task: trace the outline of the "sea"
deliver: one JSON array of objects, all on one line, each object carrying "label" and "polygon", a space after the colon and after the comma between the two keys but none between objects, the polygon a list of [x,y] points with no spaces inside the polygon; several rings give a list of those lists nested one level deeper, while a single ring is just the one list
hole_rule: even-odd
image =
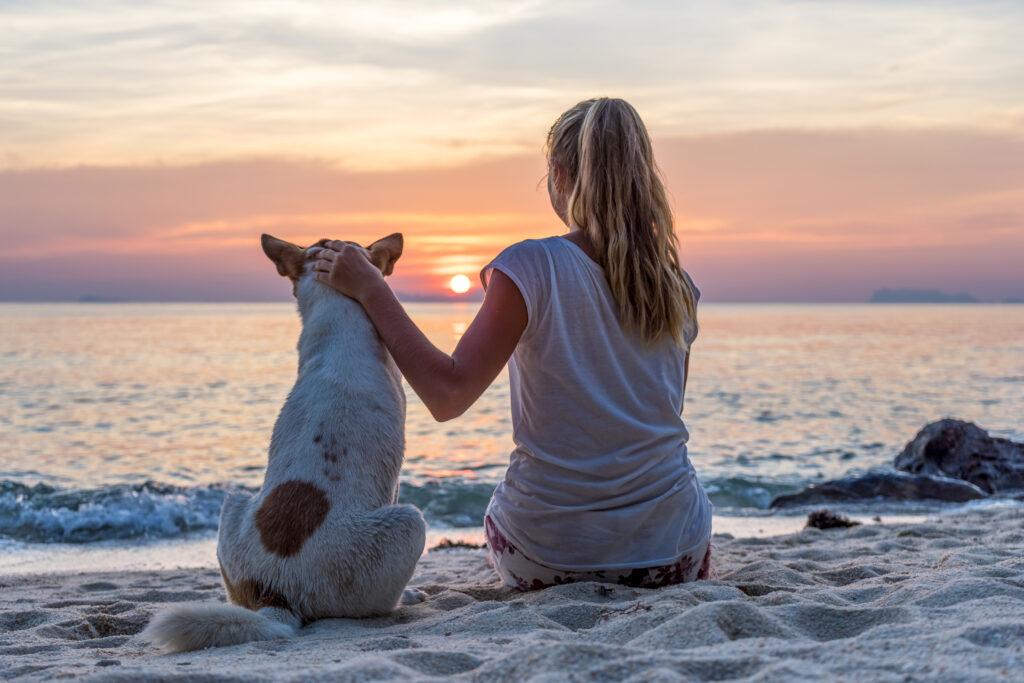
[{"label": "sea", "polygon": [[[214,565],[219,508],[228,491],[260,488],[270,434],[278,412],[295,379],[299,322],[294,304],[145,303],[7,304],[0,304],[0,573],[76,570],[146,569]],[[715,507],[714,531],[736,535],[768,535],[800,529],[808,509],[769,510],[770,499],[824,479],[890,469],[893,459],[925,424],[947,416],[972,421],[997,436],[1024,441],[1024,305],[935,305],[705,304],[699,311],[700,333],[692,351],[684,417],[690,434],[689,455]],[[429,523],[428,545],[443,539],[482,542],[482,516],[493,487],[503,478],[512,446],[508,375],[504,371],[465,416],[437,424],[408,386],[407,447],[399,500],[419,506]],[[967,503],[844,501],[829,506],[866,523],[884,523],[990,505],[1022,505],[1010,498]],[[474,303],[409,303],[406,310],[436,346],[451,351],[478,309]]]}]

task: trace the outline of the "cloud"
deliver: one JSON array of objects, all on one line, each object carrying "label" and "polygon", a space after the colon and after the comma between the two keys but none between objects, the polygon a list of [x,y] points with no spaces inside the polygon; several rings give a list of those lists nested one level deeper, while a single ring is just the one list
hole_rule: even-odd
[{"label": "cloud", "polygon": [[[392,281],[397,289],[434,290],[455,273],[473,274],[509,243],[558,233],[564,229],[554,216],[542,185],[543,159],[537,154],[440,169],[358,173],[320,162],[264,159],[177,166],[0,171],[0,298],[76,298],[84,293],[139,298],[259,299],[288,297],[268,271],[257,240],[262,231],[305,244],[327,235],[367,243],[395,230],[406,234],[406,253]],[[709,300],[864,300],[881,285],[967,290],[984,299],[1024,294],[1024,279],[1016,255],[1024,250],[1024,140],[989,131],[941,129],[929,131],[869,130],[820,132],[782,131],[662,139],[655,148],[674,202],[683,259]],[[93,291],[105,282],[112,291]]]},{"label": "cloud", "polygon": [[619,95],[634,101],[654,131],[664,137],[760,129],[967,126],[1021,130],[1024,90],[1006,87],[1024,71],[1024,48],[1015,29],[1024,19],[1020,3],[747,1],[734,3],[649,1],[432,3],[396,2],[140,3],[123,0],[60,2],[0,3],[0,23],[8,29],[0,48],[0,130],[0,167],[184,164],[239,157],[319,158],[352,170],[438,167],[537,151],[550,121],[574,101],[598,94]]}]

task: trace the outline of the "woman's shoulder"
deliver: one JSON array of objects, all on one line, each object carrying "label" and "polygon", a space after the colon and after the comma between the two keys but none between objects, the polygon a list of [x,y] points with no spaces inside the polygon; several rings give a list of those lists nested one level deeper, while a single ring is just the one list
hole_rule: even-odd
[{"label": "woman's shoulder", "polygon": [[528,239],[517,242],[505,248],[489,263],[481,270],[481,279],[486,289],[492,270],[499,270],[510,277],[524,295],[528,284],[540,278],[542,273],[549,269],[549,263],[548,250],[551,246],[544,243],[548,240],[558,238],[545,238],[541,239]]},{"label": "woman's shoulder", "polygon": [[682,276],[686,282],[693,293],[695,303],[700,299],[701,294],[699,289],[687,271],[681,268],[680,267],[680,272]]},{"label": "woman's shoulder", "polygon": [[509,254],[527,257],[549,252],[561,238],[553,236],[551,237],[526,239],[512,244],[502,250],[499,255]]},{"label": "woman's shoulder", "polygon": [[518,267],[532,269],[543,269],[548,267],[552,259],[552,252],[558,247],[557,242],[562,241],[560,237],[549,237],[536,239],[526,239],[512,244],[502,250],[492,261],[488,268],[497,267],[503,270],[502,266],[509,267]]}]

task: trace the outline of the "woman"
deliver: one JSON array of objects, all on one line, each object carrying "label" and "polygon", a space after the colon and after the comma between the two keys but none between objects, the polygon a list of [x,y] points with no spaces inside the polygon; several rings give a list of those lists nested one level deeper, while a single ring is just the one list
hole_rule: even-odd
[{"label": "woman", "polygon": [[505,583],[526,590],[585,580],[654,587],[707,576],[710,558],[711,506],[686,455],[688,434],[681,418],[690,346],[696,335],[697,289],[679,265],[671,215],[644,124],[632,106],[622,100],[603,98],[579,103],[559,117],[547,135],[548,187],[553,209],[569,230],[568,234],[511,245],[481,271],[486,300],[450,357],[433,346],[415,325],[360,248],[334,241],[321,251],[316,264],[317,278],[361,302],[411,387],[439,422],[462,415],[509,362],[514,449],[504,481],[496,488],[484,519],[491,562]]}]

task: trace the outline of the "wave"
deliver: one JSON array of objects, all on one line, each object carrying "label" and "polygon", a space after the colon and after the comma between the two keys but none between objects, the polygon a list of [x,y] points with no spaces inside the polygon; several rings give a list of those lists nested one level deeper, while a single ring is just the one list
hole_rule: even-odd
[{"label": "wave", "polygon": [[[88,543],[100,541],[145,538],[169,538],[196,532],[217,530],[223,498],[231,491],[256,492],[252,487],[221,485],[184,487],[155,483],[114,485],[95,489],[65,489],[43,484],[28,486],[14,481],[0,481],[0,538],[32,543]],[[439,527],[474,527],[480,524],[494,484],[430,482],[420,486],[402,483],[399,501],[413,504],[420,508],[431,525]]]},{"label": "wave", "polygon": [[[151,482],[108,486],[94,489],[70,489],[41,484],[29,486],[13,481],[0,481],[0,538],[30,543],[89,543],[108,540],[172,538],[195,532],[211,532],[217,530],[222,500],[231,491],[257,492],[255,488],[222,484],[186,487]],[[476,481],[439,480],[416,484],[402,482],[399,500],[419,507],[432,528],[479,527],[495,484]],[[766,509],[774,496],[799,490],[804,482],[782,482],[735,476],[711,479],[703,483],[717,514],[760,515],[775,514]]]},{"label": "wave", "polygon": [[162,538],[217,528],[222,500],[231,488],[226,486],[180,487],[149,482],[135,485],[114,485],[96,489],[63,489],[43,484],[30,487],[17,482],[1,481],[0,486],[0,537],[34,543],[87,543],[105,540],[147,537]]},{"label": "wave", "polygon": [[767,510],[772,499],[777,495],[791,493],[801,489],[804,482],[793,484],[739,476],[712,479],[702,483],[717,512],[721,508],[744,510]]}]

